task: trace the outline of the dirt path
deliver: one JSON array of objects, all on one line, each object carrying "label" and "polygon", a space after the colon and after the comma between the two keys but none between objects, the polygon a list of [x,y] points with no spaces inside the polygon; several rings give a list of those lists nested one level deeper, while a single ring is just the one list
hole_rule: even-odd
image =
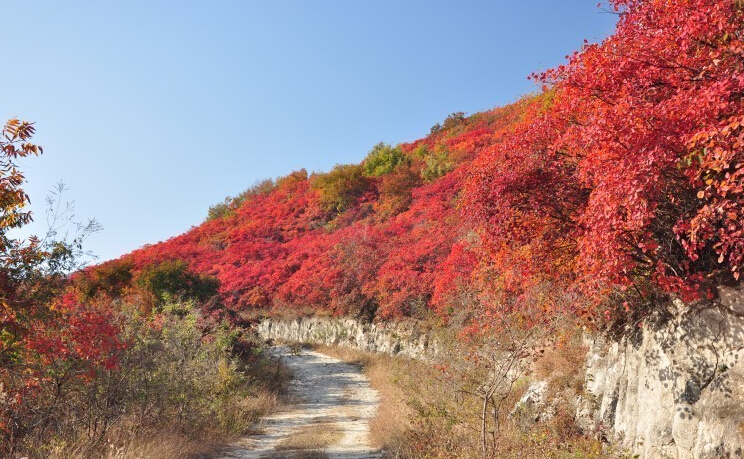
[{"label": "dirt path", "polygon": [[304,350],[298,355],[292,355],[287,347],[278,347],[274,351],[293,371],[294,377],[290,387],[291,395],[299,401],[287,409],[264,419],[260,427],[261,433],[244,439],[232,447],[221,459],[357,459],[378,458],[382,455],[369,445],[369,420],[374,416],[379,400],[377,392],[370,388],[368,380],[358,367],[314,351]]}]

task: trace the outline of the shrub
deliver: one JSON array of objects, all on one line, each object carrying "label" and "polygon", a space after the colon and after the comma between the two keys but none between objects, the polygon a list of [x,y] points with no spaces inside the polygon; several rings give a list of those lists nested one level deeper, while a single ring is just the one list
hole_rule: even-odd
[{"label": "shrub", "polygon": [[370,189],[371,181],[364,175],[364,169],[362,165],[336,165],[330,172],[317,175],[314,179],[312,186],[316,189],[320,191],[320,203],[324,211],[331,213],[341,213],[349,208]]},{"label": "shrub", "polygon": [[453,128],[465,123],[466,119],[463,112],[456,112],[447,116],[447,117],[444,121],[442,126],[444,130],[450,130]]},{"label": "shrub", "polygon": [[400,165],[410,163],[407,157],[398,146],[394,147],[384,143],[379,143],[372,148],[363,162],[364,171],[366,175],[372,177],[379,177],[391,173]]},{"label": "shrub", "polygon": [[132,279],[132,262],[125,260],[114,260],[98,266],[94,269],[83,272],[75,276],[74,283],[84,300],[88,300],[100,295],[110,298],[114,298],[119,297],[130,284]]},{"label": "shrub", "polygon": [[207,216],[206,221],[211,221],[219,218],[223,218],[232,214],[232,207],[231,209],[232,198],[228,197],[222,202],[209,207]]},{"label": "shrub", "polygon": [[[117,457],[141,457],[184,458],[192,456],[184,451],[187,445],[197,454],[208,452],[210,444],[226,442],[247,432],[263,414],[276,405],[276,396],[269,389],[283,390],[287,375],[279,366],[269,371],[272,364],[261,356],[259,347],[254,344],[250,354],[238,356],[233,352],[239,342],[249,339],[243,331],[218,326],[204,333],[200,328],[198,317],[187,303],[173,308],[189,311],[185,315],[163,314],[154,317],[140,315],[135,305],[122,305],[121,336],[129,344],[118,352],[118,365],[96,374],[90,378],[66,382],[54,388],[57,396],[45,398],[51,405],[38,405],[38,411],[49,413],[41,428],[31,432],[17,450],[34,459],[53,457],[64,458],[104,457],[108,449],[117,451]],[[164,453],[150,442],[154,438],[167,442],[176,440],[183,448]],[[157,455],[145,451],[158,451]]]},{"label": "shrub", "polygon": [[430,130],[431,134],[435,134],[441,131],[446,130],[450,130],[456,127],[465,123],[466,119],[464,112],[456,112],[447,116],[443,123],[444,124],[436,123]]},{"label": "shrub", "polygon": [[210,207],[208,211],[207,222],[219,218],[223,218],[234,214],[235,210],[239,208],[243,203],[253,197],[270,193],[276,188],[277,184],[271,179],[265,179],[255,183],[255,184],[235,197],[228,197],[222,202]]},{"label": "shrub", "polygon": [[376,209],[378,213],[385,217],[395,215],[408,209],[412,201],[412,190],[421,184],[421,177],[409,165],[399,167],[393,172],[382,177],[378,186],[380,194],[379,199],[376,204]]},{"label": "shrub", "polygon": [[146,267],[138,274],[135,283],[139,288],[153,296],[160,305],[171,299],[187,300],[189,299],[202,303],[218,295],[219,281],[212,277],[204,276],[191,272],[185,262],[181,260],[173,260]]},{"label": "shrub", "polygon": [[[436,458],[462,459],[467,458],[580,458],[591,459],[626,458],[597,440],[589,438],[575,429],[574,413],[565,402],[574,398],[581,389],[580,372],[585,349],[575,342],[576,335],[567,336],[565,341],[556,340],[560,350],[569,352],[568,357],[554,351],[549,355],[542,354],[540,344],[554,343],[552,330],[526,330],[517,322],[498,336],[489,333],[463,341],[455,335],[455,330],[439,330],[436,336],[442,360],[433,365],[419,361],[332,347],[320,347],[321,352],[361,366],[371,381],[372,387],[381,393],[381,401],[376,416],[370,423],[372,440],[391,457],[411,459]],[[529,385],[531,372],[536,363],[540,365],[540,376],[550,381],[546,400],[557,402],[555,417],[546,416],[540,422],[512,415],[517,402]]]},{"label": "shrub", "polygon": [[287,175],[283,177],[278,178],[275,182],[275,188],[280,188],[308,180],[308,174],[305,168],[299,169],[301,170],[294,171]]},{"label": "shrub", "polygon": [[444,147],[438,144],[433,152],[426,150],[422,151],[424,158],[424,166],[421,171],[421,177],[427,182],[431,182],[443,176],[454,169],[454,163],[450,158],[449,151]]}]

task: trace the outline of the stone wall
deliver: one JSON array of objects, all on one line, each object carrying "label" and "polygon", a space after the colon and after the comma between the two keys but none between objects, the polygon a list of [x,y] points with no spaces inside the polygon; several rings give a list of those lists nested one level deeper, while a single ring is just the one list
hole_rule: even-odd
[{"label": "stone wall", "polygon": [[305,317],[292,320],[263,319],[256,327],[257,334],[263,339],[279,340],[289,342],[302,342],[347,347],[365,351],[382,353],[420,359],[429,359],[437,353],[438,347],[437,341],[428,330],[418,323],[414,322],[380,323],[363,323],[357,320],[346,318]]}]

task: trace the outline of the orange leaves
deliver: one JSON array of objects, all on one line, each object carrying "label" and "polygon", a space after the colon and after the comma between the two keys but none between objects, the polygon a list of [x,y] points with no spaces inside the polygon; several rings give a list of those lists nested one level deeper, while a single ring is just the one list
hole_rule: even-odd
[{"label": "orange leaves", "polygon": [[[495,146],[485,151],[473,164],[466,184],[463,212],[480,227],[484,238],[485,260],[501,290],[517,300],[540,284],[556,279],[567,283],[574,277],[572,261],[576,253],[576,239],[580,234],[579,217],[586,200],[586,193],[576,177],[575,161],[566,153],[554,150],[552,146],[562,131],[564,125],[559,118],[544,113],[545,98],[553,96],[549,94],[544,97],[534,99],[525,112],[522,122],[503,136]],[[518,307],[527,308],[534,307],[535,297],[527,295]]]},{"label": "orange leaves", "polygon": [[[31,143],[27,142],[35,132],[33,124],[13,118],[4,125],[0,134],[0,234],[11,228],[17,228],[26,224],[31,220],[30,213],[25,213],[20,210],[29,202],[28,196],[21,187],[25,179],[23,175],[17,167],[16,158],[32,155],[37,155],[42,152],[42,148]],[[4,249],[5,243],[0,239],[0,250]]]},{"label": "orange leaves", "polygon": [[[43,149],[39,146],[26,142],[35,134],[35,127],[30,123],[13,118],[7,121],[3,127],[1,134],[4,140],[0,141],[0,147],[5,155],[9,158],[14,158],[27,156],[32,154],[37,155],[42,153]],[[6,168],[6,163],[0,161],[0,167]]]}]

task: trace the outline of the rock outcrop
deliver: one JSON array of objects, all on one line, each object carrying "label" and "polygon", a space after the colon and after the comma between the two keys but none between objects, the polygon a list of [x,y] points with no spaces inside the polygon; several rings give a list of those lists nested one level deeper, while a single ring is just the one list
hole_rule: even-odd
[{"label": "rock outcrop", "polygon": [[302,342],[347,347],[365,351],[382,353],[426,360],[432,358],[437,352],[439,347],[436,338],[420,324],[415,322],[377,323],[364,323],[355,319],[319,317],[305,317],[292,320],[263,319],[256,327],[257,334],[263,339],[279,340],[287,342]]},{"label": "rock outcrop", "polygon": [[587,357],[586,378],[586,394],[579,403],[578,418],[585,429],[600,434],[613,443],[636,453],[642,458],[708,459],[742,457],[744,452],[744,367],[739,362],[744,344],[744,319],[741,314],[744,303],[744,292],[731,288],[720,288],[720,303],[703,308],[691,308],[678,301],[668,313],[616,342],[598,337],[588,339],[590,350]]}]

